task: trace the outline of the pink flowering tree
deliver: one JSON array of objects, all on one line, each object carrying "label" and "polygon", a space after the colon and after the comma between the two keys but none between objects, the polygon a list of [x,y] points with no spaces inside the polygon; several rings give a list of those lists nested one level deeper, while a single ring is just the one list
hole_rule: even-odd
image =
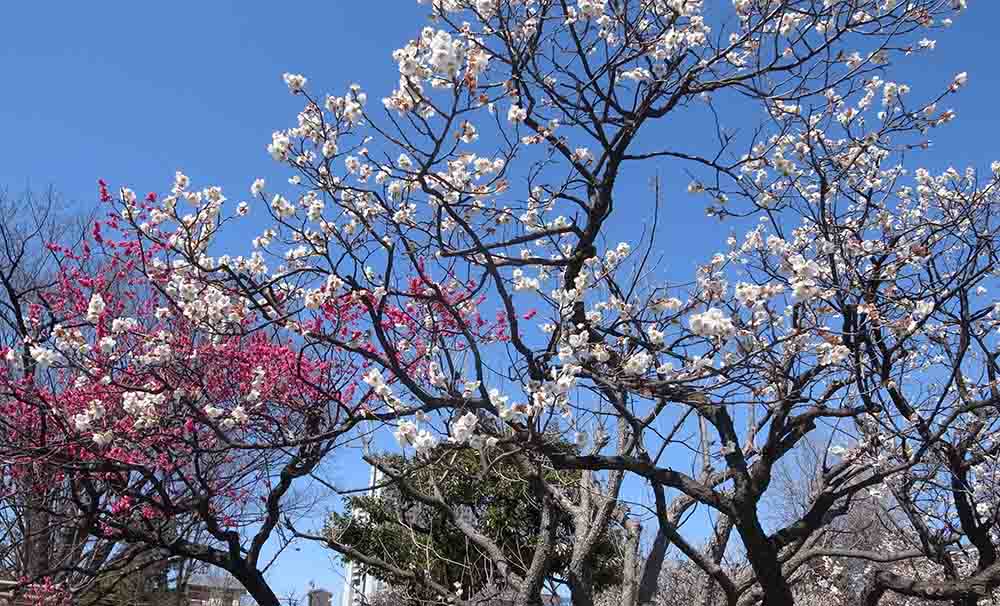
[{"label": "pink flowering tree", "polygon": [[[91,584],[87,574],[71,574],[70,570],[114,569],[121,560],[114,542],[94,541],[60,522],[78,514],[65,497],[70,488],[66,476],[42,465],[8,465],[6,448],[0,456],[0,542],[0,572],[5,583],[22,581],[31,585],[32,599],[40,603],[45,599],[58,600],[68,585],[78,589]],[[59,257],[45,246],[53,241],[69,247],[78,245],[85,233],[86,221],[68,211],[57,192],[50,189],[44,192],[26,191],[18,195],[0,191],[0,341],[5,352],[24,343],[28,337],[45,328],[46,321],[37,314],[41,295],[56,284]]]},{"label": "pink flowering tree", "polygon": [[[120,567],[157,564],[141,554],[196,560],[229,571],[264,605],[278,602],[262,576],[271,555],[284,545],[276,532],[281,518],[296,516],[293,483],[313,472],[346,429],[363,416],[364,396],[355,388],[360,368],[345,358],[317,358],[301,350],[291,339],[274,336],[248,323],[246,308],[200,291],[198,305],[188,305],[197,286],[185,280],[183,270],[152,267],[152,253],[118,231],[116,218],[93,225],[92,239],[75,252],[52,245],[60,265],[52,286],[44,289],[25,311],[26,334],[21,343],[5,348],[3,376],[4,477],[32,476],[37,490],[59,485],[58,498],[70,505],[53,509],[51,522],[72,532],[79,544],[106,544],[104,560],[89,570],[86,561],[52,562],[35,570],[50,579],[67,570],[96,577],[108,572],[107,562],[116,544],[128,557],[110,558]],[[329,310],[329,318],[346,328],[351,323],[352,302]],[[24,578],[25,583],[40,583],[40,578]]]},{"label": "pink flowering tree", "polygon": [[[372,102],[361,85],[323,97],[298,73],[283,78],[303,106],[292,127],[275,131],[266,150],[292,173],[289,188],[253,181],[250,202],[229,203],[218,187],[197,188],[179,171],[164,196],[141,199],[126,188],[114,200],[113,228],[125,232],[103,273],[67,277],[44,311],[61,317],[52,345],[26,344],[25,363],[74,368],[57,387],[68,432],[112,470],[155,469],[126,477],[124,491],[106,476],[97,494],[119,513],[99,522],[142,543],[166,502],[191,503],[190,517],[213,532],[220,545],[184,553],[231,570],[253,593],[259,580],[261,546],[274,531],[322,541],[359,565],[382,569],[457,604],[481,598],[363,552],[332,530],[322,535],[281,517],[283,495],[336,445],[392,434],[408,457],[446,463],[456,449],[476,449],[485,475],[501,460],[518,465],[539,511],[538,538],[530,560],[515,564],[441,489],[447,473],[418,490],[398,468],[368,459],[408,497],[438,510],[491,561],[497,589],[518,605],[539,604],[553,548],[552,511],[572,520],[574,539],[562,585],[576,606],[594,604],[593,551],[612,525],[625,530],[619,603],[649,604],[672,546],[699,572],[714,603],[782,605],[811,602],[796,589],[850,564],[860,600],[941,600],[973,605],[1000,586],[994,473],[998,444],[994,290],[999,166],[934,174],[913,165],[934,131],[957,116],[944,102],[969,84],[965,72],[927,91],[893,80],[893,65],[925,59],[963,0],[737,0],[725,8],[695,0],[433,0],[427,26],[392,55],[400,76]],[[740,228],[680,278],[663,270],[655,252],[676,245],[659,186],[644,200],[628,188],[665,164],[691,175],[687,191],[713,217]],[[776,524],[767,516],[776,468],[808,443],[825,443],[803,506]],[[836,542],[837,526],[862,506],[887,513],[898,529],[877,546]],[[713,136],[695,141],[674,128],[681,121],[704,125]],[[572,488],[545,481],[549,470],[580,471]],[[247,246],[228,244],[241,225],[256,235]],[[746,567],[723,566],[729,548],[745,553]],[[129,285],[135,275],[135,298],[112,292]],[[684,523],[694,518],[710,522],[706,532]],[[156,356],[164,333],[168,362]]]},{"label": "pink flowering tree", "polygon": [[[22,495],[34,489],[54,494],[62,506],[49,523],[74,528],[79,545],[101,545],[99,561],[81,562],[80,558],[40,563],[19,580],[32,592],[76,597],[106,581],[110,572],[155,568],[168,558],[196,561],[228,571],[262,604],[279,603],[262,573],[288,544],[296,517],[310,512],[297,487],[320,474],[321,465],[333,451],[367,433],[360,426],[414,414],[413,410],[379,408],[389,390],[369,361],[374,356],[358,320],[372,303],[371,296],[333,292],[324,298],[309,326],[330,332],[351,345],[338,350],[311,350],[304,326],[291,333],[275,329],[259,304],[235,297],[204,282],[197,270],[172,257],[172,249],[138,238],[132,222],[157,217],[159,206],[153,193],[138,203],[129,190],[121,190],[122,200],[136,205],[92,223],[87,240],[75,246],[47,245],[56,266],[52,278],[24,308],[24,333],[3,350],[4,478],[32,477],[32,484],[16,483]],[[464,300],[465,314],[441,325],[445,335],[473,331],[479,339],[503,339],[504,322],[479,317],[471,287],[459,284],[448,288],[446,302]],[[401,309],[386,310],[394,330],[416,334],[415,322]],[[399,361],[419,374],[427,367],[426,355],[420,352]],[[212,189],[192,195],[218,197],[220,192]],[[102,181],[101,201],[113,201]],[[84,578],[77,583],[68,582],[72,572]]]}]

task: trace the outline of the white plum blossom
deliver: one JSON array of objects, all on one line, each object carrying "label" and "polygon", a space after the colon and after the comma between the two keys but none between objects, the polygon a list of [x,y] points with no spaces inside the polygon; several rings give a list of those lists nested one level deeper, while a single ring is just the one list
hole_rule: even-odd
[{"label": "white plum blossom", "polygon": [[653,363],[653,359],[651,355],[644,351],[639,351],[628,357],[622,369],[630,375],[641,375],[648,371]]},{"label": "white plum blossom", "polygon": [[428,60],[429,65],[436,71],[452,78],[456,76],[464,61],[465,53],[465,48],[460,40],[454,40],[451,35],[443,30],[438,30],[430,39],[430,56]]},{"label": "white plum blossom", "polygon": [[49,348],[42,346],[33,344],[28,347],[29,354],[36,364],[38,369],[43,371],[54,364],[62,360],[62,356],[57,352]]},{"label": "white plum blossom", "polygon": [[728,317],[719,309],[713,307],[702,313],[692,315],[689,320],[689,326],[694,334],[705,337],[717,337],[722,338],[729,337],[735,334],[736,330],[732,319]]},{"label": "white plum blossom", "polygon": [[490,401],[495,407],[501,408],[505,406],[509,399],[509,397],[505,395],[497,388],[491,388],[488,393]]},{"label": "white plum blossom", "polygon": [[840,363],[849,358],[850,354],[849,348],[841,344],[833,344],[826,342],[822,342],[817,350],[819,357],[819,363],[822,365],[835,365]]},{"label": "white plum blossom", "polygon": [[803,301],[807,301],[818,295],[821,290],[814,280],[821,275],[821,269],[817,262],[811,259],[807,260],[800,255],[793,255],[789,260],[793,276],[792,284],[793,294],[796,298]]},{"label": "white plum blossom", "polygon": [[451,440],[455,443],[468,443],[474,434],[475,428],[478,422],[478,418],[473,412],[467,412],[451,424]]},{"label": "white plum blossom", "polygon": [[606,8],[606,0],[578,0],[577,7],[578,13],[584,18],[595,19],[603,15]]},{"label": "white plum blossom", "polygon": [[114,433],[110,430],[100,432],[95,432],[92,437],[93,442],[99,447],[103,447],[109,445],[114,439]]},{"label": "white plum blossom", "polygon": [[399,423],[394,434],[394,436],[401,447],[414,447],[418,454],[424,453],[434,448],[437,444],[437,439],[425,429],[418,429],[418,426],[412,421],[404,420]]},{"label": "white plum blossom", "polygon": [[112,326],[111,328],[112,334],[118,335],[136,330],[138,327],[138,322],[133,318],[117,318],[112,321]]},{"label": "white plum blossom", "polygon": [[379,369],[373,367],[368,372],[363,375],[364,382],[370,386],[375,395],[387,403],[394,406],[398,403],[392,391],[391,387],[388,385]]},{"label": "white plum blossom", "polygon": [[925,299],[918,302],[915,307],[913,314],[914,320],[921,320],[929,316],[933,312],[935,304],[933,300]]},{"label": "white plum blossom", "polygon": [[288,201],[285,197],[279,194],[276,194],[271,201],[271,208],[278,217],[283,218],[288,218],[294,216],[296,213],[296,207]]},{"label": "white plum blossom", "polygon": [[22,364],[22,353],[14,348],[9,348],[6,352],[4,357],[6,362],[11,365],[20,368]]},{"label": "white plum blossom", "polygon": [[514,291],[529,291],[538,290],[540,287],[540,281],[536,278],[529,278],[524,276],[523,270],[519,269],[515,269],[512,274],[513,278]]},{"label": "white plum blossom", "polygon": [[399,423],[394,434],[397,441],[401,447],[411,446],[413,444],[413,440],[417,434],[417,425],[413,422],[408,420],[404,420]]},{"label": "white plum blossom", "polygon": [[624,71],[621,74],[622,77],[630,80],[639,81],[653,80],[653,75],[647,68],[637,67],[633,69]]},{"label": "white plum blossom", "polygon": [[587,164],[592,163],[594,159],[593,155],[588,148],[584,147],[578,147],[572,152],[571,157],[574,161],[579,162],[583,164]]},{"label": "white plum blossom", "polygon": [[84,432],[90,429],[94,421],[98,421],[104,417],[106,413],[106,409],[101,401],[97,399],[94,399],[89,402],[88,407],[85,411],[77,414],[73,417],[74,425],[77,431]]},{"label": "white plum blossom", "polygon": [[527,111],[517,104],[512,104],[508,111],[507,117],[510,122],[517,123],[522,122],[526,119],[527,115]]},{"label": "white plum blossom", "polygon": [[123,394],[122,401],[122,406],[126,413],[134,418],[136,430],[156,426],[158,422],[158,407],[162,405],[166,398],[166,393],[150,393],[142,391],[130,391]]},{"label": "white plum blossom", "polygon": [[968,76],[967,72],[961,72],[955,76],[951,88],[954,91],[956,91],[963,87],[967,84],[968,80]]},{"label": "white plum blossom", "polygon": [[207,404],[204,408],[203,411],[207,417],[211,419],[215,419],[221,416],[225,411],[218,407],[211,404]]},{"label": "white plum blossom", "polygon": [[99,320],[105,309],[106,305],[102,295],[98,293],[94,293],[91,298],[88,305],[86,318],[90,322],[96,324]]},{"label": "white plum blossom", "polygon": [[650,308],[653,312],[658,314],[665,313],[673,313],[679,310],[683,307],[683,303],[680,299],[672,297],[667,298],[660,298],[653,301]]},{"label": "white plum blossom", "polygon": [[793,295],[796,299],[803,301],[807,301],[813,298],[819,293],[819,289],[814,281],[809,279],[803,279],[799,278],[792,281]]},{"label": "white plum blossom", "polygon": [[238,405],[230,412],[230,417],[235,424],[239,426],[245,425],[249,420],[249,418],[244,407],[242,405]]},{"label": "white plum blossom", "polygon": [[115,339],[109,336],[107,336],[100,339],[99,343],[99,347],[102,353],[109,354],[114,351],[117,343]]},{"label": "white plum blossom", "polygon": [[487,19],[494,15],[496,11],[497,5],[500,0],[475,0],[475,9],[483,19]]},{"label": "white plum blossom", "polygon": [[314,310],[318,310],[325,302],[328,298],[327,293],[321,289],[312,289],[305,294],[304,299],[304,305],[307,309]]},{"label": "white plum blossom", "polygon": [[74,426],[77,431],[83,432],[89,430],[91,426],[91,418],[86,413],[82,413],[74,416]]},{"label": "white plum blossom", "polygon": [[286,159],[291,148],[292,143],[288,135],[280,131],[275,131],[272,135],[272,142],[267,146],[267,150],[274,160],[281,161]]},{"label": "white plum blossom", "polygon": [[750,307],[759,308],[767,303],[769,299],[783,292],[784,286],[779,283],[769,284],[760,286],[744,282],[738,282],[734,288],[734,297],[743,305]]},{"label": "white plum blossom", "polygon": [[305,87],[307,82],[307,78],[301,74],[285,73],[283,75],[283,79],[291,92],[296,93],[301,92]]}]

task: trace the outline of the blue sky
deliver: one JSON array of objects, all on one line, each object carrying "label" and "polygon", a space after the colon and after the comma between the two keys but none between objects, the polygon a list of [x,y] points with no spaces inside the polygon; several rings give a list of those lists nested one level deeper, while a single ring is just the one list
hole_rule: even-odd
[{"label": "blue sky", "polygon": [[[94,207],[98,177],[116,186],[127,185],[141,192],[166,190],[176,169],[185,169],[196,185],[221,184],[235,200],[244,197],[254,176],[280,177],[283,173],[264,152],[272,131],[292,125],[301,102],[289,96],[279,76],[286,70],[308,74],[313,90],[342,93],[350,83],[361,82],[376,100],[391,90],[397,77],[389,53],[419,32],[426,8],[411,0],[296,2],[225,1],[123,2],[5,2],[0,49],[0,79],[3,83],[0,122],[5,152],[0,161],[0,186],[16,192],[30,185],[37,189],[52,185],[82,211]],[[1000,73],[996,63],[996,29],[1000,21],[1000,1],[974,0],[952,29],[938,34],[938,47],[929,60],[905,65],[897,78],[928,94],[945,87],[957,71],[969,71],[970,87],[948,100],[960,119],[934,135],[935,153],[927,158],[931,167],[985,165],[999,156],[1000,121],[996,118]],[[699,204],[671,205],[667,224],[679,252],[670,251],[668,260],[689,272],[693,254],[704,255],[724,238],[727,228],[704,219]],[[280,591],[304,590],[310,580],[338,592],[341,580],[325,551],[306,546],[285,554],[271,577]],[[336,472],[342,481],[367,479],[354,465]],[[621,230],[640,229],[641,212],[633,218],[619,217]],[[664,184],[667,199],[675,198],[687,183],[674,181]],[[680,124],[673,133],[692,138],[702,134]],[[629,187],[634,195],[649,195],[645,182]]]}]

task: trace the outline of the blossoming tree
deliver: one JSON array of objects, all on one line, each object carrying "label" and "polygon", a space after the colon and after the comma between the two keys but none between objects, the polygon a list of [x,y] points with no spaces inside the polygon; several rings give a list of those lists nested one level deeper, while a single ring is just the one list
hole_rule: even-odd
[{"label": "blossoming tree", "polygon": [[[994,287],[999,168],[933,173],[910,166],[933,132],[957,115],[943,103],[969,83],[964,72],[934,90],[918,91],[891,79],[893,63],[919,60],[934,50],[933,31],[947,26],[962,0],[735,0],[730,8],[686,0],[434,0],[428,26],[394,54],[399,82],[376,104],[359,84],[324,98],[300,74],[284,74],[286,85],[304,104],[295,126],[275,132],[266,150],[292,172],[289,188],[253,181],[251,202],[229,205],[218,187],[196,188],[179,171],[167,196],[142,200],[126,189],[115,201],[117,226],[127,232],[133,272],[152,289],[145,318],[127,326],[102,292],[121,280],[68,285],[55,310],[73,310],[85,333],[63,320],[62,347],[28,346],[26,358],[53,366],[71,343],[87,343],[85,370],[135,346],[139,367],[118,384],[110,367],[84,372],[62,388],[60,399],[90,449],[123,449],[122,459],[156,471],[136,482],[151,488],[191,484],[188,465],[157,467],[150,453],[179,452],[210,475],[191,495],[219,483],[220,505],[191,496],[191,515],[216,529],[225,549],[190,554],[230,569],[253,591],[262,542],[279,526],[280,503],[293,478],[309,475],[335,445],[388,431],[417,460],[445,461],[455,449],[476,449],[484,474],[513,463],[534,486],[540,537],[551,536],[552,511],[572,520],[574,539],[563,579],[575,606],[594,603],[594,548],[613,524],[632,535],[622,568],[621,603],[649,603],[670,545],[702,571],[722,604],[790,605],[820,557],[836,563],[861,561],[868,604],[889,596],[973,604],[1000,585],[995,484],[998,430]],[[676,163],[693,176],[687,190],[715,217],[744,227],[684,278],[671,278],[653,262],[653,249],[671,245],[658,192],[647,207],[647,231],[627,243],[608,239],[635,225],[623,218],[624,184],[649,177],[652,163]],[[407,495],[443,514],[492,561],[497,581],[520,604],[538,603],[553,544],[539,539],[529,561],[512,565],[505,550],[466,518],[433,478]],[[806,506],[774,528],[766,523],[766,503],[775,467],[810,438],[829,441]],[[824,540],[833,524],[868,499],[881,499],[903,524],[889,551],[833,546]],[[382,567],[458,604],[475,598],[336,540],[299,531],[291,520],[284,528],[319,539],[365,566]],[[670,125],[706,119],[712,135],[693,142],[670,137]],[[715,520],[707,550],[683,521],[699,510]],[[251,247],[232,249],[223,243],[240,221],[257,231]],[[728,544],[746,552],[744,575],[720,566]],[[153,375],[161,330],[175,371]],[[581,472],[572,488],[545,481],[551,469]],[[118,508],[154,507],[166,497],[130,495]],[[403,469],[373,460],[388,480],[408,487]],[[274,390],[263,408],[237,403],[266,386]],[[157,438],[140,449],[126,445],[154,426]],[[628,503],[638,490],[648,491],[649,507]],[[264,507],[249,498],[267,485]],[[207,468],[194,454],[204,439]],[[140,532],[109,521],[111,532]]]},{"label": "blossoming tree", "polygon": [[[231,305],[220,292],[210,296],[169,268],[152,269],[150,253],[118,230],[115,220],[94,223],[92,238],[77,251],[51,246],[60,263],[52,287],[42,288],[24,311],[25,334],[19,343],[5,349],[6,366],[2,374],[5,477],[16,478],[30,473],[36,491],[59,485],[49,522],[79,536],[78,547],[101,544],[104,559],[91,569],[78,559],[35,566],[25,584],[45,584],[52,592],[77,593],[80,588],[51,580],[66,572],[87,573],[92,580],[109,571],[106,564],[116,545],[124,546],[128,557],[111,559],[123,570],[159,563],[141,554],[155,552],[163,557],[196,560],[227,570],[263,603],[278,603],[262,574],[270,557],[265,548],[281,552],[283,541],[275,535],[280,516],[295,516],[292,483],[314,471],[337,438],[345,417],[358,414],[354,384],[356,369],[342,359],[318,359],[298,350],[290,341],[247,327],[240,305]],[[350,322],[351,304],[345,304],[330,315],[345,326]]]},{"label": "blossoming tree", "polygon": [[[71,527],[62,527],[59,520],[76,515],[65,497],[69,487],[64,475],[53,477],[42,465],[24,465],[10,466],[7,459],[2,459],[0,478],[0,572],[5,583],[17,578],[43,584],[47,578],[78,590],[90,584],[86,572],[99,568],[109,571],[121,563],[126,554],[115,548],[115,542],[90,541]],[[0,285],[0,338],[4,349],[21,344],[40,327],[39,317],[28,313],[40,303],[39,295],[52,287],[58,272],[57,257],[45,248],[47,243],[58,242],[68,246],[78,244],[85,231],[85,220],[79,220],[66,210],[57,193],[51,189],[41,194],[29,190],[15,196],[0,191]]]}]

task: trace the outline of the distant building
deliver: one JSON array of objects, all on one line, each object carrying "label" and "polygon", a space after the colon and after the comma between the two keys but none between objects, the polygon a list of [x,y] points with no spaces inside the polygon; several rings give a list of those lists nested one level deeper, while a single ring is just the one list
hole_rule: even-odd
[{"label": "distant building", "polygon": [[246,595],[246,591],[236,579],[230,576],[210,575],[203,575],[199,574],[191,577],[186,584],[185,588],[186,606],[241,606],[242,598]]},{"label": "distant building", "polygon": [[307,606],[331,606],[332,597],[332,593],[323,589],[313,589],[307,593]]},{"label": "distant building", "polygon": [[382,590],[382,582],[364,571],[362,567],[356,566],[353,562],[349,562],[347,567],[344,591],[343,589],[341,606],[364,606],[371,602],[374,596]]},{"label": "distant building", "polygon": [[[345,582],[341,597],[341,606],[363,606],[371,602],[373,597],[383,589],[383,583],[371,575],[367,574],[363,567],[357,565],[349,560],[345,573]],[[381,491],[376,487],[381,478],[381,474],[375,467],[371,465],[370,481],[368,495],[376,496]]]}]

